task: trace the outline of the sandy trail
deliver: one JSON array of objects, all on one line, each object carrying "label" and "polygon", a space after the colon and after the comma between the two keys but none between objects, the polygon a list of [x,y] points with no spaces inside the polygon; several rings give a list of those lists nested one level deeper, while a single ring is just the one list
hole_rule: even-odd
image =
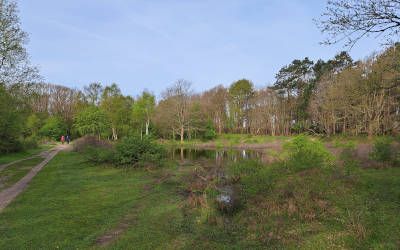
[{"label": "sandy trail", "polygon": [[[43,161],[31,169],[29,173],[22,178],[16,183],[12,186],[0,192],[0,212],[18,196],[22,192],[23,192],[30,182],[43,167],[55,156],[56,156],[59,151],[67,149],[71,146],[67,145],[60,145],[49,151],[46,153],[42,154],[45,158]],[[4,168],[12,164],[6,164],[6,166],[0,166]],[[23,160],[18,161],[12,163],[15,163]],[[30,159],[28,158],[22,160]]]}]

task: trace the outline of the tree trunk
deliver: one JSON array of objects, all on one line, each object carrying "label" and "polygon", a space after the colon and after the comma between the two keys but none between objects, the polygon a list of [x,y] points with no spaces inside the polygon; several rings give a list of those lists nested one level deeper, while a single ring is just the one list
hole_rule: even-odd
[{"label": "tree trunk", "polygon": [[149,120],[147,120],[146,123],[146,136],[150,135],[149,134]]},{"label": "tree trunk", "polygon": [[113,126],[112,131],[112,136],[113,140],[117,140],[118,138],[116,131],[116,130]]},{"label": "tree trunk", "polygon": [[180,129],[180,140],[182,144],[184,141],[184,126],[182,125]]}]

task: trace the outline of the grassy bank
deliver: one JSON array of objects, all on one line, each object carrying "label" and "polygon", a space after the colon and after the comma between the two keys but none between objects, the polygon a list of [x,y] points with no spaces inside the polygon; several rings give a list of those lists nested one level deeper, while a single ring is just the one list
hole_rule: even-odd
[{"label": "grassy bank", "polygon": [[287,136],[276,136],[258,135],[236,134],[223,134],[218,136],[214,140],[204,141],[197,139],[186,140],[182,143],[177,140],[163,140],[162,143],[169,146],[201,147],[214,147],[218,148],[229,147],[233,147],[246,145],[253,144],[264,144],[278,142],[282,142],[287,140],[291,137]]}]

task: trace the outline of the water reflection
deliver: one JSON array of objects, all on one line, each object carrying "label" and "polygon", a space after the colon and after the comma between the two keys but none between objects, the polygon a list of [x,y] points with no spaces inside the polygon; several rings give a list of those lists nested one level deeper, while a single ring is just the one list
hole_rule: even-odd
[{"label": "water reflection", "polygon": [[221,165],[227,162],[235,162],[246,159],[250,159],[259,160],[265,162],[267,158],[265,152],[261,151],[240,149],[240,150],[236,149],[232,149],[228,150],[224,149],[207,149],[185,148],[170,148],[170,155],[171,159],[175,160],[186,161],[196,161],[203,160],[214,161],[216,165]]}]

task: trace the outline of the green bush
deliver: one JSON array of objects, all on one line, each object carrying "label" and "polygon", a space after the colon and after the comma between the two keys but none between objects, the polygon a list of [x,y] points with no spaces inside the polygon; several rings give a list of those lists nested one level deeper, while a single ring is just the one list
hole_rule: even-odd
[{"label": "green bush", "polygon": [[242,198],[246,199],[252,196],[260,193],[267,192],[272,186],[275,178],[280,172],[273,166],[266,166],[259,161],[249,160],[245,160],[233,164],[228,167],[228,172],[230,175],[233,182],[239,181],[241,187],[242,195],[241,193]]},{"label": "green bush", "polygon": [[54,140],[60,140],[61,135],[65,135],[66,133],[66,126],[63,122],[61,118],[54,116],[48,118],[42,128],[40,129],[39,134],[42,136],[50,138]]},{"label": "green bush", "polygon": [[24,138],[21,143],[22,143],[22,146],[24,150],[26,150],[36,148],[38,147],[38,143],[39,139],[37,136],[29,136],[31,137]]},{"label": "green bush", "polygon": [[0,153],[7,153],[19,151],[23,149],[22,145],[20,141],[20,136],[23,131],[23,116],[21,111],[16,107],[18,107],[16,98],[11,95],[0,82]]},{"label": "green bush", "polygon": [[1,140],[0,138],[0,153],[6,153],[17,152],[23,150],[23,146],[20,140],[19,140],[15,138],[9,138],[6,140]]},{"label": "green bush", "polygon": [[115,152],[113,148],[105,147],[93,146],[89,146],[84,149],[84,151],[86,156],[88,160],[96,164],[109,163],[113,163],[115,158]]},{"label": "green bush", "polygon": [[376,139],[373,146],[373,149],[370,155],[370,158],[379,162],[385,163],[389,163],[394,161],[396,157],[395,156],[395,151],[394,153],[391,146],[393,141],[389,138],[385,137],[381,137]]},{"label": "green bush", "polygon": [[304,135],[298,135],[284,145],[284,148],[287,155],[287,165],[290,169],[298,171],[310,168],[319,167],[324,167],[332,165],[334,159],[332,154],[326,149],[322,142],[317,139],[313,139]]},{"label": "green bush", "polygon": [[121,140],[116,146],[116,163],[119,165],[129,165],[134,166],[141,165],[149,163],[157,165],[161,164],[166,155],[166,151],[163,146],[160,145],[145,136],[142,140],[140,137],[135,136],[133,137],[127,137]]},{"label": "green bush", "polygon": [[213,125],[212,121],[208,121],[204,132],[203,139],[206,140],[212,140],[216,138],[217,136],[217,134]]}]

